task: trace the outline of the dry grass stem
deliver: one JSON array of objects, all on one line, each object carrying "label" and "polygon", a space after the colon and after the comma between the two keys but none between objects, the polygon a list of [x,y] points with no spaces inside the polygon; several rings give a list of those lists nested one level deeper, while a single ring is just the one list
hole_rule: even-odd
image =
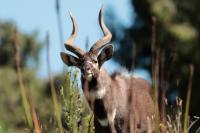
[{"label": "dry grass stem", "polygon": [[29,105],[25,90],[25,88],[22,75],[20,64],[20,45],[18,44],[18,40],[17,35],[18,37],[17,29],[15,29],[14,32],[14,39],[15,55],[16,67],[18,83],[19,83],[19,89],[22,100],[22,103],[24,108],[27,121],[28,124],[31,129],[33,126],[32,119],[30,111],[30,105]]}]

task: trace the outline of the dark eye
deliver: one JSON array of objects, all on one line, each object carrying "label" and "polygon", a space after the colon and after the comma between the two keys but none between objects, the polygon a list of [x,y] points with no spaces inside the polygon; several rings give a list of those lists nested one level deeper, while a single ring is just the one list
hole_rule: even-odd
[{"label": "dark eye", "polygon": [[92,60],[94,61],[92,62],[97,63],[97,60],[95,59]]}]

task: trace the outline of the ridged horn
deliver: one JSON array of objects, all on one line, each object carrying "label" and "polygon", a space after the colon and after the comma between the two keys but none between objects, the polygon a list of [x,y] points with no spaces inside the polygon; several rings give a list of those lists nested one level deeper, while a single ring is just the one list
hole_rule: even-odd
[{"label": "ridged horn", "polygon": [[78,28],[74,18],[70,12],[69,12],[71,20],[73,25],[73,29],[71,34],[69,38],[68,38],[64,44],[65,44],[65,48],[70,51],[77,55],[78,57],[82,57],[83,56],[85,52],[81,49],[78,47],[73,43],[75,38],[77,34]]},{"label": "ridged horn", "polygon": [[100,10],[99,15],[99,24],[103,32],[104,36],[104,37],[99,40],[91,47],[90,52],[92,52],[96,54],[98,54],[99,50],[105,46],[105,45],[111,41],[112,35],[111,33],[106,26],[103,19],[103,6]]}]

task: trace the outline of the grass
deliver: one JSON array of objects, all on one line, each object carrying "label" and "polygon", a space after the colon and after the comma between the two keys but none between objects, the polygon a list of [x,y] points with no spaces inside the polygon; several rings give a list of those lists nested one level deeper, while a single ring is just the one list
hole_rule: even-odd
[{"label": "grass", "polygon": [[192,65],[190,65],[189,70],[190,73],[189,76],[188,88],[187,95],[186,103],[185,110],[184,120],[183,133],[187,133],[188,127],[189,123],[188,125],[189,120],[188,122],[189,118],[188,119],[189,111],[190,103],[192,88],[192,82],[194,71],[194,66]]},{"label": "grass", "polygon": [[153,95],[154,104],[155,118],[155,128],[156,132],[157,132],[161,131],[159,130],[160,116],[159,112],[158,97],[158,91],[159,87],[158,89],[159,79],[158,80],[159,76],[159,52],[156,48],[156,18],[154,17],[152,17],[152,23],[153,21],[152,28],[152,42],[151,46],[152,54],[153,58],[152,56],[152,72],[153,90],[154,94]]},{"label": "grass", "polygon": [[[67,72],[66,79],[65,87],[61,87],[60,93],[62,98],[63,104],[63,108],[62,115],[63,123],[68,132],[78,133],[79,132],[88,132],[92,133],[93,131],[93,124],[91,121],[91,119],[93,115],[89,109],[88,105],[87,105],[86,101],[83,96],[80,92],[80,88],[78,85],[77,79],[78,77],[78,71],[76,68],[75,70],[71,70]],[[64,88],[67,88],[67,89],[64,90]]]},{"label": "grass", "polygon": [[20,48],[20,44],[18,44],[17,31],[17,29],[14,30],[15,35],[14,33],[14,40],[13,38],[14,42],[15,52],[16,53],[15,57],[17,72],[17,76],[19,85],[19,89],[22,100],[22,102],[24,109],[27,121],[29,128],[32,128],[33,126],[32,118],[31,115],[30,110],[30,106],[26,95],[25,88],[22,75],[21,73],[20,60],[20,54],[19,50]]}]

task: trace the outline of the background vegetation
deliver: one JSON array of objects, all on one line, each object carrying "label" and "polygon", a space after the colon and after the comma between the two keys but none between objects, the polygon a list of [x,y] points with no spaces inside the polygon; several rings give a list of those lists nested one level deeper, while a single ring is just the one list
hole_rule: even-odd
[{"label": "background vegetation", "polygon": [[[200,4],[199,0],[194,0],[190,1],[186,0],[181,1],[177,0],[157,0],[153,1],[149,0],[131,0],[131,6],[136,16],[135,21],[131,27],[127,28],[120,26],[113,27],[112,23],[116,21],[116,19],[110,20],[110,24],[113,30],[114,36],[113,40],[117,46],[117,48],[115,56],[115,60],[126,67],[127,69],[132,70],[135,68],[143,68],[151,72],[151,57],[153,57],[152,52],[152,27],[153,23],[152,19],[153,15],[156,19],[156,46],[159,51],[160,81],[165,82],[160,84],[160,88],[164,89],[170,98],[170,95],[175,93],[185,100],[186,96],[188,80],[189,68],[189,64],[194,64],[195,70],[193,81],[192,94],[191,104],[190,110],[192,115],[200,115],[200,108],[198,107],[200,102],[200,98],[198,96],[199,92],[200,70],[200,30],[199,24],[200,20],[199,16],[200,16],[198,7]],[[120,33],[118,27],[121,27]]]},{"label": "background vegetation", "polygon": [[[161,120],[163,123],[158,125],[162,129],[171,132],[187,132],[188,129],[190,132],[199,131],[200,124],[197,117],[192,116],[200,116],[200,110],[199,106],[200,100],[199,94],[200,68],[200,29],[199,25],[200,21],[200,14],[199,10],[200,2],[197,0],[153,0],[131,0],[131,7],[136,16],[134,21],[131,27],[126,28],[121,25],[115,17],[115,13],[111,10],[107,10],[107,19],[113,34],[113,43],[116,49],[114,56],[115,61],[127,68],[130,71],[140,68],[147,70],[152,76],[153,85],[155,88],[155,81],[157,81],[157,87],[159,94],[158,100],[161,113]],[[42,48],[48,48],[48,34],[46,39],[42,40],[38,40],[37,32],[26,34],[21,32],[19,28],[11,22],[1,21],[0,22],[0,133],[9,132],[45,132],[61,132],[65,130],[72,132],[93,132],[93,124],[92,122],[93,116],[82,94],[78,80],[78,70],[67,68],[67,73],[58,75],[51,75],[51,68],[48,62],[52,60],[47,57],[47,63],[49,71],[49,80],[41,80],[36,74],[39,64],[39,54]],[[20,64],[18,67],[16,55],[18,49],[19,50]],[[186,119],[189,123],[185,122],[186,126],[182,124],[187,115],[187,110],[191,117]],[[188,106],[185,111],[186,99],[188,98]],[[166,96],[168,100],[167,105],[165,98]],[[177,98],[178,95],[183,101]],[[151,64],[155,63],[156,67]],[[20,76],[22,79],[20,83]]]}]

